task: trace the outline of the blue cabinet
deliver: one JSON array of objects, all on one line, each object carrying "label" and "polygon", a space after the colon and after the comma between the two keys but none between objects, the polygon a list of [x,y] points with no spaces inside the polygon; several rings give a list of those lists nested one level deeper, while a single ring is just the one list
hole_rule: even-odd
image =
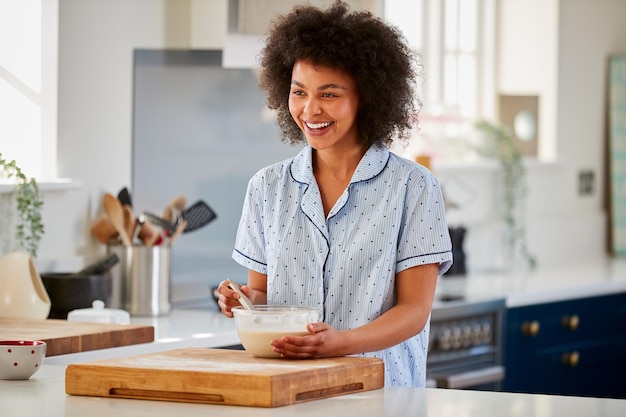
[{"label": "blue cabinet", "polygon": [[504,332],[504,361],[506,372],[503,387],[504,391],[583,396],[626,398],[626,293],[622,293],[510,308],[507,311]]}]

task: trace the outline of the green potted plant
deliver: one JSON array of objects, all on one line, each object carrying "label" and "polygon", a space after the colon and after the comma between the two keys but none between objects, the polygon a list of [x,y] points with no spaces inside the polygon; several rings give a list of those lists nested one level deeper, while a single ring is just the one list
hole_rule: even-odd
[{"label": "green potted plant", "polygon": [[39,244],[44,232],[44,227],[41,213],[43,205],[43,201],[39,193],[39,189],[35,179],[27,177],[17,165],[15,160],[7,161],[0,152],[0,176],[13,181],[15,185],[15,192],[17,203],[18,221],[15,238],[19,248],[27,252],[34,258],[36,258]]},{"label": "green potted plant", "polygon": [[527,193],[526,172],[523,162],[523,156],[515,144],[512,136],[508,129],[501,125],[482,120],[476,123],[476,127],[484,135],[486,142],[479,152],[487,156],[499,159],[502,171],[503,199],[503,220],[506,227],[505,236],[508,246],[509,256],[514,257],[517,250],[531,270],[536,267],[536,259],[529,251],[526,238],[525,219],[525,204]]}]

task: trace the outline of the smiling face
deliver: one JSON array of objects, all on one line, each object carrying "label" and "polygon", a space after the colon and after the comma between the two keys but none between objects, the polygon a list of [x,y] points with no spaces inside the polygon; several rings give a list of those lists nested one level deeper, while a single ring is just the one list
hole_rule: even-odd
[{"label": "smiling face", "polygon": [[289,98],[289,110],[294,120],[303,132],[310,146],[317,150],[334,148],[351,147],[359,144],[358,131],[356,120],[359,104],[359,98],[354,79],[349,75],[339,70],[314,64],[308,61],[297,61],[293,67],[290,93]]}]

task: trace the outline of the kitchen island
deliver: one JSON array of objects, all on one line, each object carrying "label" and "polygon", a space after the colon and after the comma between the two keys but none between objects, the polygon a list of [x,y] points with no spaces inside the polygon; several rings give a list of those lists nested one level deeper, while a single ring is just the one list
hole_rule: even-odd
[{"label": "kitchen island", "polygon": [[[469,302],[504,298],[508,308],[607,294],[626,293],[626,259],[598,259],[560,267],[540,268],[531,272],[516,271],[471,273],[466,276],[445,276],[440,278],[437,289],[437,296],[432,309],[440,311],[462,305]],[[166,315],[158,317],[148,317],[136,316],[131,317],[131,324],[154,326],[155,342],[52,357],[47,359],[47,363],[65,365],[72,363],[162,351],[188,347],[206,347],[211,348],[231,346],[240,344],[233,320],[222,315],[210,299],[193,308],[185,307],[176,307]],[[185,292],[203,294],[208,292],[206,288],[189,289]]]},{"label": "kitchen island", "polygon": [[152,417],[189,416],[245,416],[263,417],[302,416],[383,417],[444,417],[458,416],[473,417],[526,417],[530,416],[553,417],[587,417],[591,416],[620,417],[626,415],[626,400],[573,397],[425,388],[404,388],[392,387],[276,408],[262,408],[155,401],[74,396],[65,394],[65,366],[45,364],[29,381],[0,381],[0,408],[2,416],[37,417],[121,417],[148,416]]}]

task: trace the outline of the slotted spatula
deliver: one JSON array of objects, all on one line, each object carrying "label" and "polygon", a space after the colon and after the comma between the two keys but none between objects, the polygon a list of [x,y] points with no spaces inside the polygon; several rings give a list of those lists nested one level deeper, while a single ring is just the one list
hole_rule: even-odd
[{"label": "slotted spatula", "polygon": [[182,219],[188,221],[183,233],[187,233],[196,230],[206,225],[214,220],[217,216],[215,212],[208,206],[206,202],[199,200],[191,206],[182,211],[181,215]]}]

